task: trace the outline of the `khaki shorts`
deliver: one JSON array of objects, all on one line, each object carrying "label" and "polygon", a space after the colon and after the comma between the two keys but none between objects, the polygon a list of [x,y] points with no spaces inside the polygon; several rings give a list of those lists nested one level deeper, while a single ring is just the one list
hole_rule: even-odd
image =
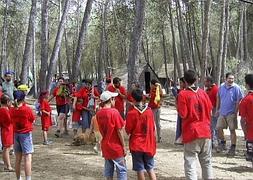
[{"label": "khaki shorts", "polygon": [[237,115],[235,114],[229,114],[231,115],[224,116],[220,115],[218,118],[217,122],[216,129],[227,129],[229,126],[229,130],[234,130],[238,128],[237,121]]}]

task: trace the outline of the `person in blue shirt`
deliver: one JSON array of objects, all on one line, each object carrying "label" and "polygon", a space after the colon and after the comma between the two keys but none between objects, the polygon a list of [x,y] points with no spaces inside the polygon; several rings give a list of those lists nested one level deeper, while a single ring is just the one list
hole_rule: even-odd
[{"label": "person in blue shirt", "polygon": [[226,141],[224,135],[223,129],[227,129],[229,127],[230,132],[231,144],[230,148],[227,155],[232,156],[236,155],[235,154],[236,144],[236,136],[237,122],[237,118],[239,103],[242,98],[243,98],[243,94],[241,88],[235,83],[234,82],[234,75],[231,73],[227,73],[226,76],[226,80],[219,88],[218,94],[217,97],[216,116],[218,116],[217,124],[216,127],[218,131],[219,141],[220,139],[219,145],[217,149],[217,153],[218,152],[226,151]]}]

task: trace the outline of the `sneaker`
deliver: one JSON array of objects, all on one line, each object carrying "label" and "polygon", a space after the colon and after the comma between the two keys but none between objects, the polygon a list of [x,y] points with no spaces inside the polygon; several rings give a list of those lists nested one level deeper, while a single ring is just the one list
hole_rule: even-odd
[{"label": "sneaker", "polygon": [[217,146],[216,151],[218,153],[223,152],[227,150],[226,145],[226,144],[221,143]]},{"label": "sneaker", "polygon": [[43,145],[49,145],[53,143],[53,142],[48,140],[48,141],[43,142]]},{"label": "sneaker", "polygon": [[252,161],[253,163],[253,159],[252,155],[246,152],[245,155],[246,161],[250,161],[251,162]]},{"label": "sneaker", "polygon": [[60,130],[57,130],[55,134],[55,135],[58,139],[60,136]]},{"label": "sneaker", "polygon": [[174,145],[183,145],[182,141],[182,137],[181,136],[175,140]]},{"label": "sneaker", "polygon": [[12,148],[9,153],[9,155],[14,155],[14,150]]},{"label": "sneaker", "polygon": [[231,147],[228,152],[227,155],[228,156],[232,157],[235,156],[236,152],[235,154],[235,148],[233,147]]},{"label": "sneaker", "polygon": [[97,146],[93,146],[95,147],[93,149],[96,154],[98,154],[98,150]]}]

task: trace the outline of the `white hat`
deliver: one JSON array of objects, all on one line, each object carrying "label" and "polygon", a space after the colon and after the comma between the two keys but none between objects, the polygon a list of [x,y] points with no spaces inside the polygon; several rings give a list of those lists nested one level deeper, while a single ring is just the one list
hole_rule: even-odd
[{"label": "white hat", "polygon": [[109,91],[104,91],[100,96],[100,100],[103,102],[108,101],[110,98],[118,96],[118,93],[114,93]]}]

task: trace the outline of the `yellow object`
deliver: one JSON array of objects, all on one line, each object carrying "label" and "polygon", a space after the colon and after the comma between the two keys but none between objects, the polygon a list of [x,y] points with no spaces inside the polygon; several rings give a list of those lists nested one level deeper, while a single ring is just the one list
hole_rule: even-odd
[{"label": "yellow object", "polygon": [[28,91],[29,89],[27,85],[23,84],[21,85],[19,85],[17,89],[21,91]]},{"label": "yellow object", "polygon": [[159,104],[157,103],[160,102],[160,98],[161,100],[160,95],[160,87],[158,84],[156,87],[156,93],[154,101],[155,104]]}]

